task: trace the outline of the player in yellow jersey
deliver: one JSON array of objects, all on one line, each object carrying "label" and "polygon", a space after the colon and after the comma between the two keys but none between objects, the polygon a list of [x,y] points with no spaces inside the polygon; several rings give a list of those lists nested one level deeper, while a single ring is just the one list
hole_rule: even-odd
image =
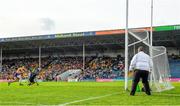
[{"label": "player in yellow jersey", "polygon": [[19,85],[23,85],[22,82],[22,78],[24,74],[23,74],[27,69],[23,66],[19,68],[18,68],[14,74],[14,80],[13,81],[9,81],[8,84],[9,85],[14,82],[17,82],[18,80],[19,84]]}]

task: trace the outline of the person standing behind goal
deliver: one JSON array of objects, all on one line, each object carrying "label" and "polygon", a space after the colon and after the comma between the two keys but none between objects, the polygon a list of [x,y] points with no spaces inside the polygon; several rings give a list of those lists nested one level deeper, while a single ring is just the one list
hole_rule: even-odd
[{"label": "person standing behind goal", "polygon": [[152,68],[153,65],[152,60],[149,55],[148,56],[145,52],[144,54],[144,49],[141,45],[138,49],[138,53],[134,55],[131,61],[129,69],[131,71],[133,70],[134,72],[132,84],[132,88],[130,94],[130,95],[134,96],[135,94],[136,88],[140,80],[140,78],[142,78],[142,82],[144,86],[145,90],[145,92],[147,95],[151,95],[150,89],[149,85],[148,78],[149,73]]}]

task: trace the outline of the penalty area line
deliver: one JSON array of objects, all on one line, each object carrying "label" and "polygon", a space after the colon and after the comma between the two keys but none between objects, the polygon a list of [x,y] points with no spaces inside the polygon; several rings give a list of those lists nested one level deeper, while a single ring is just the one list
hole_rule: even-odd
[{"label": "penalty area line", "polygon": [[117,92],[115,93],[109,94],[101,96],[92,97],[85,99],[78,100],[70,102],[69,102],[62,104],[56,105],[58,106],[62,106],[69,105],[74,103],[83,102],[85,101],[98,99],[110,96],[119,94],[123,94],[119,92]]}]

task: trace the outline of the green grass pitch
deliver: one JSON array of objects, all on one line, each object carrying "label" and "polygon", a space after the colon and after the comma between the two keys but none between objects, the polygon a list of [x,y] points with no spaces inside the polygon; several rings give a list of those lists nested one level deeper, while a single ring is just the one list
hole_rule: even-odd
[{"label": "green grass pitch", "polygon": [[15,106],[13,105],[20,106],[33,106],[54,105],[59,105],[57,106],[66,105],[180,105],[180,83],[178,82],[172,84],[176,87],[175,88],[169,91],[165,91],[161,93],[152,93],[152,95],[148,97],[145,93],[141,92],[137,92],[135,96],[129,96],[129,92],[128,91],[124,92],[124,84],[123,80],[118,82],[43,82],[38,86],[35,85],[31,86],[23,85],[25,86],[19,86],[18,83],[14,83],[10,86],[7,86],[7,83],[0,83],[0,106],[11,106],[9,105]]}]

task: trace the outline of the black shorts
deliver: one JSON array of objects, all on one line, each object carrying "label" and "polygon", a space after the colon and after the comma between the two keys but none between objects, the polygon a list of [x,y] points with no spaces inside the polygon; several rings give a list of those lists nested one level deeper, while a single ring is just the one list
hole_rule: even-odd
[{"label": "black shorts", "polygon": [[35,82],[35,80],[34,80],[36,76],[36,74],[32,74],[29,79],[30,82]]},{"label": "black shorts", "polygon": [[35,82],[34,79],[35,78],[29,78],[30,83],[31,82]]}]

